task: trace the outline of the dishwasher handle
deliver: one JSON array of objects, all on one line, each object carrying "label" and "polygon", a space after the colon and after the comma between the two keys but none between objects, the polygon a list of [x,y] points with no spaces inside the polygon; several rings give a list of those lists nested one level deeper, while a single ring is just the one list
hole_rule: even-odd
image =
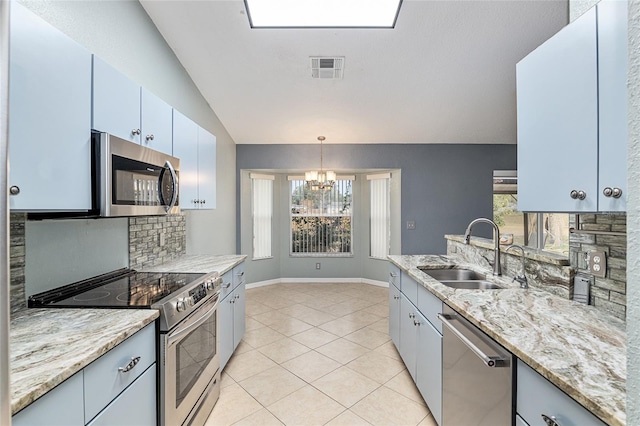
[{"label": "dishwasher handle", "polygon": [[501,367],[505,367],[509,365],[508,360],[502,357],[492,357],[487,355],[457,329],[454,325],[449,322],[449,320],[454,318],[452,316],[438,313],[437,316],[446,327],[457,337],[477,356],[484,362],[486,366],[493,368]]}]

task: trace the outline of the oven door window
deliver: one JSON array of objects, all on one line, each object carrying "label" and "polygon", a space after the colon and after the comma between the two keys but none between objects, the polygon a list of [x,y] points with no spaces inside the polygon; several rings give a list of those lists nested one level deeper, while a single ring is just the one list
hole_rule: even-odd
[{"label": "oven door window", "polygon": [[182,339],[176,345],[176,408],[179,406],[199,379],[201,374],[215,357],[217,349],[216,344],[216,315],[212,315],[208,320]]}]

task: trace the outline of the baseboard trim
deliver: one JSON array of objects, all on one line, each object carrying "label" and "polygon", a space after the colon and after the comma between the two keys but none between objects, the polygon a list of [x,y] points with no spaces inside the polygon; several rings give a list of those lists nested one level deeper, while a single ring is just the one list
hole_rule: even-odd
[{"label": "baseboard trim", "polygon": [[360,283],[389,288],[388,287],[388,282],[363,278],[282,278],[278,279],[274,279],[250,283],[245,284],[247,289],[262,287],[282,283],[298,283],[302,284],[321,283]]}]

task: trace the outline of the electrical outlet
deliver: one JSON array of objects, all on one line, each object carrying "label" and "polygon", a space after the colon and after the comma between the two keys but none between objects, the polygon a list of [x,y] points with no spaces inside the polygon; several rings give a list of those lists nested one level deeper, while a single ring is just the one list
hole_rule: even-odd
[{"label": "electrical outlet", "polygon": [[416,228],[415,221],[407,221],[406,224],[408,230],[415,230]]},{"label": "electrical outlet", "polygon": [[315,268],[316,270],[320,270],[321,268],[321,263],[317,262],[319,263],[316,263]]},{"label": "electrical outlet", "polygon": [[607,262],[606,261],[606,253],[603,251],[590,251],[588,261],[589,268],[589,272],[594,276],[604,278],[606,275]]}]

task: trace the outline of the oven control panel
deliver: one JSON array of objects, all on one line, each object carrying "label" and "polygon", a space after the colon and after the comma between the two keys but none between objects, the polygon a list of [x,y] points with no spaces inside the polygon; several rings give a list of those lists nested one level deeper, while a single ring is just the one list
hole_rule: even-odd
[{"label": "oven control panel", "polygon": [[193,305],[197,304],[198,302],[207,296],[207,291],[206,287],[204,283],[203,283],[189,291],[189,295],[192,299],[193,301]]}]

